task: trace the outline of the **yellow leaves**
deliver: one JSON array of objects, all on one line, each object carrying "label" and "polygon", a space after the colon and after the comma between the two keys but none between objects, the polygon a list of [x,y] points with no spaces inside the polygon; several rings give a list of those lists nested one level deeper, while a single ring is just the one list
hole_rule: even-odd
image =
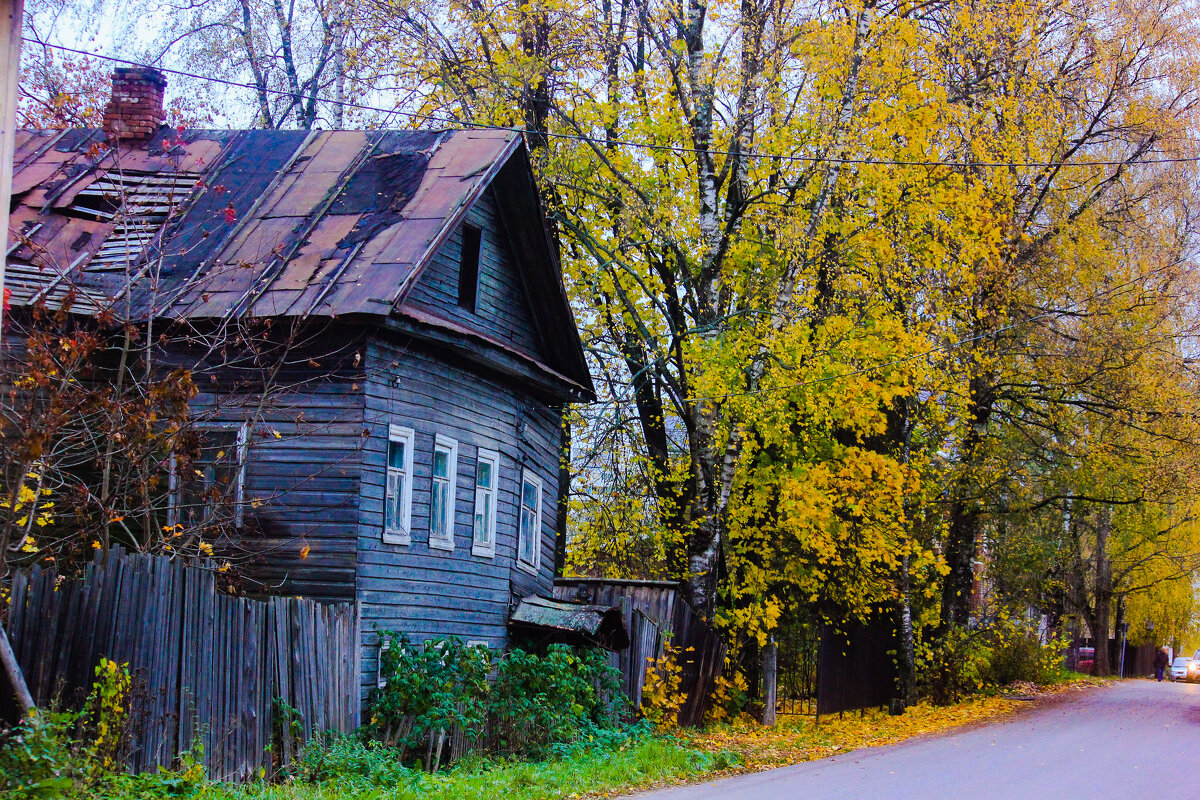
[{"label": "yellow leaves", "polygon": [[751,720],[734,720],[727,724],[711,725],[703,729],[682,731],[678,733],[689,745],[708,752],[733,751],[742,756],[742,764],[749,769],[761,769],[799,763],[854,749],[892,744],[915,736],[941,732],[957,727],[1002,717],[1021,707],[1017,701],[991,697],[967,701],[954,706],[935,706],[923,704],[907,709],[903,715],[893,716],[872,708],[861,716],[857,713],[822,718],[818,726],[810,716],[781,715],[775,727],[765,728]]},{"label": "yellow leaves", "polygon": [[677,726],[679,712],[687,698],[686,692],[681,692],[682,670],[680,649],[667,643],[662,654],[659,658],[650,657],[644,679],[642,701],[640,709],[643,716],[661,730],[674,730]]},{"label": "yellow leaves", "polygon": [[308,556],[311,549],[310,545],[306,545],[300,550],[300,555],[301,559],[307,559]]}]

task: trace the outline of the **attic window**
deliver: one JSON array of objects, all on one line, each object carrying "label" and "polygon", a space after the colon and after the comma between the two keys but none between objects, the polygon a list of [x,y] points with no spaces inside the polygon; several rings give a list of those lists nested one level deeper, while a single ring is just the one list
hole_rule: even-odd
[{"label": "attic window", "polygon": [[473,313],[476,309],[479,277],[479,263],[481,240],[481,230],[477,227],[465,223],[462,227],[462,245],[459,274],[458,306]]},{"label": "attic window", "polygon": [[70,216],[112,222],[115,227],[85,269],[91,271],[121,270],[136,259],[191,191],[198,178],[194,175],[179,173],[139,173],[126,171],[120,173],[110,172],[79,192],[67,212]]}]

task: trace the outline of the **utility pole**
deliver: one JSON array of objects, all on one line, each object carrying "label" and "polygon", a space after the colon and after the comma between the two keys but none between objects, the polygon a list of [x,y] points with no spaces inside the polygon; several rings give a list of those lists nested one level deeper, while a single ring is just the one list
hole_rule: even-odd
[{"label": "utility pole", "polygon": [[[17,94],[20,71],[20,58],[23,18],[23,0],[0,0],[0,52],[0,64],[3,70],[3,86],[0,92],[0,222],[2,222],[3,244],[0,248],[0,298],[4,293],[4,273],[9,225],[15,140]],[[3,320],[3,308],[0,302],[0,324]]]}]

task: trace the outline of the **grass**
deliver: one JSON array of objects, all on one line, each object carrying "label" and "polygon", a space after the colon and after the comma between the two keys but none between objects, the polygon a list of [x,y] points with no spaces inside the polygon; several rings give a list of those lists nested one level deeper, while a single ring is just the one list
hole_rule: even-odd
[{"label": "grass", "polygon": [[210,784],[198,795],[205,800],[386,800],[546,800],[617,794],[660,785],[681,783],[710,774],[721,759],[687,747],[671,737],[648,737],[615,751],[582,753],[562,760],[536,763],[477,758],[465,758],[456,768],[434,775],[409,770],[402,783],[382,787],[366,781],[334,779],[315,784],[292,782],[277,785],[257,784],[246,785]]},{"label": "grass", "polygon": [[253,784],[244,786],[208,784],[199,795],[206,800],[490,800],[553,800],[588,797],[610,797],[657,786],[673,785],[807,761],[859,748],[889,744],[919,735],[940,732],[971,723],[1003,717],[1025,704],[1000,697],[974,698],[952,706],[917,705],[898,717],[877,710],[826,717],[818,725],[812,717],[784,716],[774,728],[764,728],[749,720],[711,726],[703,731],[684,731],[641,738],[613,751],[589,751],[563,759],[536,763],[468,757],[451,769],[432,776],[416,770],[391,771],[386,781],[372,782],[371,778],[344,774],[316,783]]},{"label": "grass", "polygon": [[[398,765],[390,752],[346,736],[331,745],[319,767],[308,766],[310,780],[295,779],[274,785],[263,782],[241,785],[203,782],[172,791],[166,784],[171,774],[116,780],[103,795],[80,796],[115,798],[186,796],[208,800],[494,800],[557,800],[610,797],[659,786],[680,784],[807,761],[862,748],[891,744],[915,736],[946,731],[964,725],[1000,718],[1029,705],[1003,696],[974,697],[952,706],[918,705],[895,717],[878,710],[823,717],[818,724],[811,716],[783,716],[774,728],[764,728],[747,719],[688,731],[632,737],[618,749],[582,751],[560,759],[533,763],[470,755],[435,775]],[[1068,680],[1055,686],[1027,687],[1039,693],[1085,689],[1105,682],[1083,676],[1060,676]]]}]

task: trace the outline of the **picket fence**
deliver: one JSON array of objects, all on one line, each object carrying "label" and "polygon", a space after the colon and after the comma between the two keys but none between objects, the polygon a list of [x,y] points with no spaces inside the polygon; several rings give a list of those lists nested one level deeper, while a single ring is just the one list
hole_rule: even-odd
[{"label": "picket fence", "polygon": [[174,764],[182,751],[199,752],[210,777],[226,780],[244,779],[287,765],[313,731],[352,731],[359,723],[357,614],[354,604],[321,604],[308,599],[276,597],[262,600],[233,597],[217,591],[216,568],[210,561],[189,567],[165,557],[131,554],[117,548],[98,554],[80,579],[63,579],[54,571],[37,567],[13,574],[6,628],[20,666],[38,706],[80,707],[95,677],[95,669],[102,658],[128,664],[132,678],[129,742],[124,755],[129,768],[140,772]]}]

